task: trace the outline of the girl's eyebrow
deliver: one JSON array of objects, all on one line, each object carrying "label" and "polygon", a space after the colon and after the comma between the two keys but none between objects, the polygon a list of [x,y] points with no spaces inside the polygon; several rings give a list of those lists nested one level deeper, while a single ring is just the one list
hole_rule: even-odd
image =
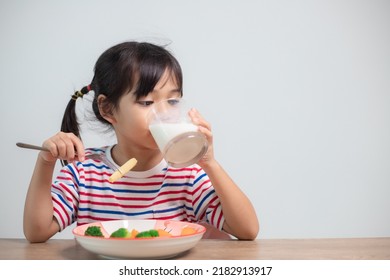
[{"label": "girl's eyebrow", "polygon": [[[174,88],[176,89],[172,89],[167,92],[170,94],[176,94],[176,93],[181,95],[181,90],[178,88]],[[153,89],[151,93],[156,93],[160,91],[160,90]]]},{"label": "girl's eyebrow", "polygon": [[169,92],[171,93],[177,93],[181,94],[181,90],[179,89],[174,89]]},{"label": "girl's eyebrow", "polygon": [[174,90],[173,90],[169,92],[169,95],[173,96],[177,96],[181,97],[182,96],[182,92],[178,89]]},{"label": "girl's eyebrow", "polygon": [[[178,87],[173,87],[170,89],[168,89],[168,92],[180,92],[180,88]],[[161,89],[162,88],[158,89],[154,88],[152,91],[152,92],[156,91],[160,91]]]}]

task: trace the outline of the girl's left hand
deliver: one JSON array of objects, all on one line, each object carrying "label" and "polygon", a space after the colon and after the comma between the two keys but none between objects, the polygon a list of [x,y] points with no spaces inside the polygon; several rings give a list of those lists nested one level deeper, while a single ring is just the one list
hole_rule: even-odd
[{"label": "girl's left hand", "polygon": [[208,142],[208,149],[206,153],[198,163],[202,168],[205,165],[210,164],[213,160],[214,162],[213,140],[213,136],[211,130],[211,125],[206,121],[205,120],[197,110],[193,108],[189,111],[189,115],[193,123],[198,126],[200,132],[205,135],[206,138]]}]

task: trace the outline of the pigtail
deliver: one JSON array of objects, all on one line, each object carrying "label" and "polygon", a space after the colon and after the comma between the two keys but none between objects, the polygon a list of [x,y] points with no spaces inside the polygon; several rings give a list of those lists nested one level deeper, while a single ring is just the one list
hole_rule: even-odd
[{"label": "pigtail", "polygon": [[[91,89],[90,85],[83,87],[80,91],[76,91],[72,96],[71,100],[69,101],[64,113],[61,126],[61,130],[62,132],[71,133],[75,134],[77,137],[81,139],[79,124],[77,119],[76,110],[76,102],[77,98],[82,97],[83,97],[83,95],[88,93]],[[61,160],[62,166],[67,165],[67,161]]]}]

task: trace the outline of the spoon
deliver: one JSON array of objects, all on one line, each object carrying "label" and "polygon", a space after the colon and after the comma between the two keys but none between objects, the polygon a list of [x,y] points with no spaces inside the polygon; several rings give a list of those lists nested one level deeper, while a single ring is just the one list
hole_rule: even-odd
[{"label": "spoon", "polygon": [[[112,183],[124,176],[127,172],[129,172],[137,163],[137,161],[134,157],[129,160],[124,164],[118,168],[109,160],[105,157],[100,154],[89,154],[85,155],[85,157],[90,159],[97,160],[101,161],[111,168],[111,169],[116,171],[109,177],[109,181]],[[49,151],[48,149],[41,146],[40,146],[19,142],[15,144],[19,147],[29,149],[45,151]]]},{"label": "spoon", "polygon": [[[84,156],[89,159],[102,161],[104,163],[109,167],[114,170],[118,170],[118,168],[110,161],[105,157],[100,154],[88,154]],[[50,150],[44,147],[30,144],[18,142],[16,145],[17,146],[21,148],[22,148],[37,150],[50,152],[48,151]]]}]

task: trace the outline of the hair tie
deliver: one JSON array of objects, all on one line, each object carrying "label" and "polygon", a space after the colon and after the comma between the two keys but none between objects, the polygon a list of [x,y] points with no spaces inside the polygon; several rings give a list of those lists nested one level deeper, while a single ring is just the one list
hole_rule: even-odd
[{"label": "hair tie", "polygon": [[78,97],[82,97],[84,94],[80,91],[76,91],[72,96],[72,100],[76,100]]},{"label": "hair tie", "polygon": [[77,91],[72,95],[71,99],[76,101],[78,97],[83,97],[83,95],[89,93],[87,92],[91,91],[91,85],[88,85],[84,87],[79,91]]}]

